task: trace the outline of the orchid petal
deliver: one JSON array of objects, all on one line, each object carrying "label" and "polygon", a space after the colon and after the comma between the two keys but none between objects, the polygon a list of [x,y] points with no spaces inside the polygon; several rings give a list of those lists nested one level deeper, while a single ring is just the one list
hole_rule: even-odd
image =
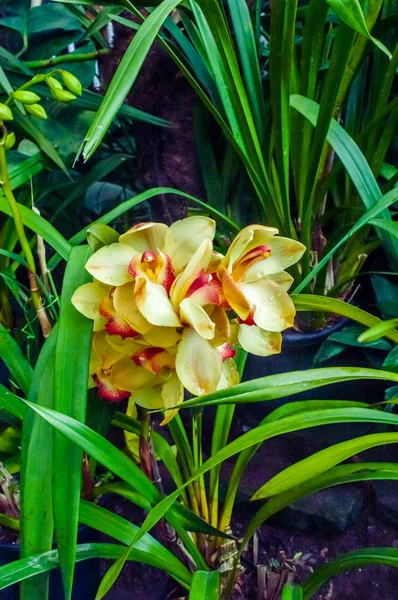
[{"label": "orchid petal", "polygon": [[143,388],[136,391],[132,394],[132,399],[137,405],[149,410],[154,410],[163,408],[164,402],[162,395],[162,389],[160,385],[156,385],[156,386],[148,388]]},{"label": "orchid petal", "polygon": [[283,290],[287,292],[290,288],[294,281],[294,278],[288,273],[283,271],[283,272],[272,274],[267,275],[267,279],[271,280],[278,284]]},{"label": "orchid petal", "polygon": [[102,247],[90,257],[86,264],[86,270],[97,279],[101,282],[113,286],[120,286],[133,280],[128,271],[128,266],[133,257],[137,253],[131,247],[125,244],[115,243],[108,246]]},{"label": "orchid petal", "polygon": [[133,227],[119,237],[119,242],[130,246],[139,253],[143,254],[146,250],[150,250],[156,253],[160,249],[163,247],[166,234],[168,230],[168,226],[162,223],[158,223],[144,222],[146,223],[141,223]]},{"label": "orchid petal", "polygon": [[211,339],[214,337],[215,325],[207,313],[202,307],[191,300],[191,298],[185,298],[180,305],[180,317],[183,323],[187,324],[192,326],[200,336],[206,339]]},{"label": "orchid petal", "polygon": [[109,370],[117,360],[118,360],[124,355],[118,350],[109,344],[109,336],[106,331],[102,331],[93,335],[92,344],[93,349],[99,359],[101,366],[102,370]]},{"label": "orchid petal", "polygon": [[227,268],[229,272],[231,272],[235,263],[246,253],[258,246],[269,245],[269,241],[279,232],[276,228],[259,225],[250,225],[239,232],[231,244],[225,257],[223,263]]},{"label": "orchid petal", "polygon": [[135,364],[131,359],[126,357],[121,359],[114,364],[112,368],[110,380],[113,386],[121,390],[125,390],[134,393],[142,388],[151,387],[159,383],[159,379],[153,374],[146,369]]},{"label": "orchid petal", "polygon": [[[183,402],[184,398],[184,389],[176,373],[174,371],[167,381],[163,384],[161,393],[163,401],[163,405],[165,409],[172,407],[177,406]],[[163,426],[170,422],[174,416],[178,413],[178,408],[173,410],[168,410],[165,412],[165,416],[160,425]]]},{"label": "orchid petal", "polygon": [[240,290],[251,303],[254,309],[253,319],[255,324],[264,329],[269,331],[280,332],[287,328],[292,327],[294,323],[295,309],[293,302],[286,292],[273,281],[266,279],[261,279],[253,283],[240,284]]},{"label": "orchid petal", "polygon": [[266,331],[255,325],[250,325],[240,324],[238,332],[238,340],[241,347],[249,353],[259,356],[267,356],[280,353],[281,349],[282,339],[282,333]]},{"label": "orchid petal", "polygon": [[234,281],[230,274],[224,266],[221,266],[218,272],[220,278],[225,299],[231,307],[242,320],[246,320],[251,311],[251,305],[236,283]]},{"label": "orchid petal", "polygon": [[154,283],[144,276],[139,276],[136,278],[135,291],[135,295],[137,306],[144,317],[153,325],[172,327],[177,327],[181,326],[180,320],[175,312],[165,289],[162,285]]},{"label": "orchid petal", "polygon": [[116,288],[113,294],[113,299],[115,310],[136,332],[143,334],[147,332],[152,326],[142,314],[139,310],[135,300],[134,289],[136,284],[132,283],[129,283]]},{"label": "orchid petal", "polygon": [[106,373],[99,369],[96,374],[94,378],[97,384],[98,390],[98,394],[101,398],[106,400],[110,402],[119,402],[126,399],[131,395],[129,391],[119,389],[112,384],[110,375]]},{"label": "orchid petal", "polygon": [[305,246],[299,242],[288,238],[280,237],[275,237],[270,240],[267,243],[271,250],[271,255],[266,259],[255,264],[247,269],[245,279],[247,282],[255,278],[263,277],[267,275],[279,273],[299,261],[305,251]]},{"label": "orchid petal", "polygon": [[108,295],[111,288],[102,284],[102,283],[96,281],[84,284],[75,290],[71,300],[72,303],[78,311],[86,317],[94,320],[102,318],[99,311],[102,299],[107,295]]},{"label": "orchid petal", "polygon": [[223,361],[222,368],[221,376],[219,382],[217,386],[217,390],[220,390],[228,388],[238,384],[240,381],[239,373],[234,358],[229,358]]},{"label": "orchid petal", "polygon": [[166,234],[164,246],[162,247],[163,252],[170,256],[174,268],[176,272],[181,271],[188,263],[205,239],[213,240],[215,233],[215,223],[212,219],[201,216],[193,216],[176,222],[172,224]]},{"label": "orchid petal", "polygon": [[175,328],[170,327],[154,326],[148,331],[143,334],[144,339],[148,342],[148,344],[155,347],[168,348],[175,345],[180,339],[181,335],[177,332]]},{"label": "orchid petal", "polygon": [[202,271],[205,271],[211,259],[213,251],[212,241],[207,237],[200,245],[181,274],[177,278],[172,285],[170,293],[172,302],[174,306],[178,307],[192,284]]},{"label": "orchid petal", "polygon": [[221,375],[222,365],[222,358],[220,352],[208,341],[203,338],[193,329],[187,327],[184,331],[182,340],[178,346],[176,361],[176,370],[179,378],[185,388],[193,394],[199,396],[204,394],[213,392],[216,388]]}]

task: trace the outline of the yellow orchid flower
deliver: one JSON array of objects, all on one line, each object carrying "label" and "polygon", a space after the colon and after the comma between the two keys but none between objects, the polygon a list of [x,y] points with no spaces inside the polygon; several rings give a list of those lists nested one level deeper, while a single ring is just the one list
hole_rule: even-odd
[{"label": "yellow orchid flower", "polygon": [[266,356],[280,351],[281,343],[281,331],[294,325],[295,307],[287,292],[294,279],[283,270],[299,261],[306,248],[297,241],[277,236],[278,229],[257,225],[252,225],[242,230],[235,238],[217,270],[221,282],[224,295],[231,308],[236,312],[240,325],[238,333],[238,342],[248,352],[259,355]]},{"label": "yellow orchid flower", "polygon": [[[294,279],[284,270],[301,259],[305,247],[298,242],[278,236],[278,229],[257,225],[246,227],[234,239],[225,256],[214,251],[213,242],[215,231],[214,221],[205,217],[190,217],[169,226],[159,223],[141,223],[120,236],[118,242],[101,248],[87,261],[86,268],[96,279],[75,291],[72,301],[77,310],[94,321],[93,350],[90,366],[91,384],[95,383],[102,398],[117,402],[128,397],[130,404],[152,409],[177,407],[183,400],[184,388],[197,397],[239,383],[239,377],[234,358],[236,352],[231,345],[243,347],[248,352],[263,356],[280,352],[283,330],[293,325],[295,308],[287,292]],[[175,411],[167,410],[165,423],[174,416]]]}]

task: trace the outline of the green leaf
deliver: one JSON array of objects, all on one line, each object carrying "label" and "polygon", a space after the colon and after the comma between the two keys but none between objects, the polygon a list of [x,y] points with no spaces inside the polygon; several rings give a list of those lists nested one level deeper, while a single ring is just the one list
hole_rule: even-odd
[{"label": "green leaf", "polygon": [[[347,409],[321,410],[310,413],[306,412],[291,416],[272,423],[261,425],[241,436],[226,446],[209,459],[195,472],[194,476],[184,483],[184,488],[200,476],[237,453],[278,435],[325,424],[368,421],[375,422],[385,422],[387,413],[383,413],[361,408],[349,408]],[[181,491],[180,488],[156,505],[148,515],[135,539],[135,543],[156,524],[165,514]],[[398,424],[398,417],[390,414],[390,423]],[[50,413],[47,409],[46,414]]]},{"label": "green leaf", "polygon": [[270,517],[299,499],[330,487],[343,484],[355,482],[377,480],[398,480],[398,465],[394,463],[363,463],[357,464],[351,463],[337,466],[315,478],[311,479],[299,486],[271,497],[267,502],[262,505],[248,525],[244,537],[241,548],[243,549],[257,529]]},{"label": "green leaf", "polygon": [[318,476],[337,464],[361,452],[379,445],[397,443],[398,441],[398,433],[379,433],[363,436],[337,444],[316,453],[288,467],[273,477],[256,492],[252,496],[251,500],[260,500],[286,491],[290,489],[303,484],[308,480]]},{"label": "green leaf", "polygon": [[102,102],[99,110],[96,114],[85,139],[83,149],[83,155],[86,160],[91,157],[100,143],[129,92],[136,78],[148,52],[160,28],[170,12],[176,8],[182,0],[164,0],[149,16],[144,22],[130,44],[119,65]]},{"label": "green leaf", "polygon": [[193,574],[189,597],[189,600],[220,600],[220,570],[207,572],[205,571],[197,571]]},{"label": "green leaf", "polygon": [[379,229],[382,229],[386,231],[392,236],[398,239],[398,222],[394,221],[390,221],[382,219],[373,219],[368,223]]},{"label": "green leaf", "polygon": [[340,573],[354,568],[358,568],[369,565],[380,564],[397,568],[398,566],[398,548],[381,547],[383,548],[366,548],[353,551],[345,554],[332,560],[316,570],[310,578],[305,582],[303,600],[310,600],[321,586],[332,577]]},{"label": "green leaf", "polygon": [[[65,259],[67,259],[71,248],[70,243],[49,223],[42,217],[30,209],[21,204],[18,203],[18,209],[21,215],[24,225],[40,236],[49,244]],[[12,214],[8,202],[4,197],[0,197],[0,211],[12,217]]]},{"label": "green leaf", "polygon": [[283,587],[282,593],[281,600],[303,600],[303,588],[300,586],[294,586],[287,584],[286,583]]},{"label": "green leaf", "polygon": [[119,233],[112,228],[104,224],[99,223],[91,226],[87,229],[87,241],[93,253],[95,252],[100,248],[105,245],[109,245],[118,241],[119,237]]},{"label": "green leaf", "polygon": [[[300,291],[306,287],[319,271],[323,268],[338,249],[357,231],[378,215],[382,216],[384,220],[392,220],[390,213],[386,209],[398,199],[398,190],[392,190],[383,196],[366,159],[357,145],[342,127],[333,119],[330,124],[327,140],[337,154],[351,178],[367,210],[357,221],[354,225],[319,263],[301,283],[297,288]],[[298,95],[292,95],[290,99],[290,105],[303,115],[316,127],[319,111],[319,105],[313,101]],[[381,230],[379,234],[389,258],[393,265],[398,265],[398,246],[393,238]]]},{"label": "green leaf", "polygon": [[27,394],[31,383],[33,370],[20,348],[17,342],[0,322],[0,352],[1,360],[5,363],[15,381],[22,391]]},{"label": "green leaf", "polygon": [[398,318],[390,319],[391,320],[384,321],[370,328],[366,331],[361,334],[358,338],[358,342],[362,343],[366,343],[373,342],[378,340],[393,329],[398,328]]},{"label": "green leaf", "polygon": [[[317,311],[333,313],[349,318],[366,326],[371,327],[382,324],[381,320],[367,312],[343,301],[329,297],[307,294],[293,294],[292,298],[297,311]],[[385,333],[385,337],[398,344],[398,332],[393,329]]]},{"label": "green leaf", "polygon": [[389,50],[378,40],[372,36],[368,30],[365,19],[359,0],[326,0],[332,9],[339,17],[343,21],[358,33],[362,35],[371,41],[391,59],[392,56]]},{"label": "green leaf", "polygon": [[[139,528],[125,519],[93,503],[82,500],[80,506],[79,521],[84,524],[105,534],[124,544],[129,544],[135,535]],[[186,587],[190,584],[192,577],[188,570],[174,554],[166,548],[149,534],[143,537],[143,543],[141,547],[137,546],[136,550],[142,551],[144,558],[147,553],[147,559],[140,562],[146,562],[165,571]]]},{"label": "green leaf", "polygon": [[398,382],[398,374],[381,370],[351,367],[330,367],[326,368],[310,369],[303,371],[295,371],[268,376],[246,382],[206,395],[186,401],[180,406],[180,410],[196,406],[208,406],[222,404],[259,402],[273,400],[317,388],[328,384],[363,379],[374,379]]},{"label": "green leaf", "polygon": [[[54,382],[54,408],[60,412],[68,415],[79,421],[84,422],[86,417],[87,391],[87,384],[89,376],[89,362],[91,346],[92,322],[77,311],[71,303],[71,297],[77,288],[91,279],[84,267],[91,253],[88,246],[72,248],[66,268],[63,283],[57,341],[55,353]],[[82,462],[82,451],[60,434],[55,432],[53,443],[53,483],[52,488],[55,532],[66,599],[70,599],[72,591],[81,484]]]},{"label": "green leaf", "polygon": [[[23,431],[21,453],[21,558],[27,558],[39,553],[51,550],[53,539],[53,521],[51,488],[52,468],[52,443],[53,439],[51,427],[46,423],[33,411],[29,411],[23,423]],[[36,364],[28,396],[29,400],[41,406],[53,407],[53,399],[54,354],[57,332],[57,325],[44,344]],[[48,575],[44,574],[21,583],[20,600],[48,600]]]},{"label": "green leaf", "polygon": [[[34,577],[40,574],[59,567],[58,554],[58,550],[53,550],[35,556],[14,561],[1,567],[0,568],[0,589],[6,588],[27,578]],[[95,558],[110,559],[118,559],[124,550],[124,546],[104,543],[92,544],[84,544],[76,546],[76,562]],[[168,572],[167,565],[164,561],[159,561],[151,546],[148,550],[145,545],[138,546],[131,550],[128,559],[136,562],[150,565]],[[187,587],[187,583],[176,578],[178,582]]]}]

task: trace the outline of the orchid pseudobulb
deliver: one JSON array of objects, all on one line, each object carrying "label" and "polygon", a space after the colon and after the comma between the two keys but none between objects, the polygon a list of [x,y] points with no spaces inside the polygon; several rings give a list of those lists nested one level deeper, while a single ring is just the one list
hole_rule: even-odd
[{"label": "orchid pseudobulb", "polygon": [[[234,239],[225,256],[214,250],[215,222],[207,217],[195,216],[176,222],[169,227],[160,223],[140,223],[120,236],[118,242],[103,246],[92,255],[85,266],[94,279],[76,290],[72,301],[77,310],[95,322],[90,366],[91,384],[97,385],[100,396],[110,401],[119,401],[126,398],[145,408],[169,408],[183,402],[184,388],[195,395],[202,395],[238,383],[239,378],[234,360],[237,345],[253,354],[266,356],[280,352],[283,330],[294,325],[295,308],[287,292],[294,280],[285,270],[300,259],[305,249],[299,242],[278,236],[278,229],[257,225],[246,227]],[[167,420],[173,416],[174,411],[168,411]]]}]

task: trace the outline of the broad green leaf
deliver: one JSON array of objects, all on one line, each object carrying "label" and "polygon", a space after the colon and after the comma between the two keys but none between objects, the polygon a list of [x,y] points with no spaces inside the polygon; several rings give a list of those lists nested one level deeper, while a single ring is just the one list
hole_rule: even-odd
[{"label": "broad green leaf", "polygon": [[368,30],[365,19],[359,0],[326,0],[332,9],[339,17],[342,20],[357,32],[370,40],[391,59],[392,56],[388,49],[378,40],[372,36]]},{"label": "broad green leaf", "polygon": [[350,569],[363,567],[369,565],[379,564],[398,568],[398,548],[392,547],[383,547],[379,548],[375,548],[369,548],[359,549],[342,555],[332,560],[316,570],[313,574],[304,584],[303,589],[304,589],[303,600],[310,600],[321,586],[331,578],[340,573]]},{"label": "broad green leaf", "polygon": [[398,327],[398,318],[390,319],[391,320],[384,321],[370,328],[366,331],[361,334],[358,338],[358,342],[365,343],[372,342],[378,340],[392,330]]},{"label": "broad green leaf", "polygon": [[0,356],[9,370],[11,375],[15,382],[24,393],[27,394],[31,383],[33,370],[18,344],[9,331],[0,323]]},{"label": "broad green leaf", "polygon": [[196,571],[193,575],[189,596],[189,600],[220,600],[220,570],[207,572],[205,571]]},{"label": "broad green leaf", "polygon": [[251,500],[260,500],[286,491],[297,486],[301,485],[310,479],[318,476],[337,464],[359,453],[371,448],[385,444],[398,443],[398,433],[378,433],[363,436],[337,444],[322,450],[288,467],[273,477],[265,484],[252,496]]},{"label": "broad green leaf", "polygon": [[[68,260],[63,281],[60,315],[55,353],[54,380],[54,408],[60,412],[68,415],[79,421],[84,422],[86,417],[87,391],[87,384],[89,377],[89,363],[91,346],[92,322],[77,311],[71,302],[71,298],[77,287],[92,280],[84,267],[91,253],[89,246],[72,247]],[[55,532],[66,599],[71,598],[73,579],[81,484],[82,462],[82,451],[71,443],[61,434],[54,432],[53,449],[53,476],[52,489]]]},{"label": "broad green leaf", "polygon": [[83,149],[83,155],[86,160],[91,157],[100,143],[129,92],[136,78],[148,52],[160,28],[170,12],[176,8],[182,0],[164,0],[149,16],[144,22],[130,44],[119,65],[98,111],[95,116],[85,139]]}]

